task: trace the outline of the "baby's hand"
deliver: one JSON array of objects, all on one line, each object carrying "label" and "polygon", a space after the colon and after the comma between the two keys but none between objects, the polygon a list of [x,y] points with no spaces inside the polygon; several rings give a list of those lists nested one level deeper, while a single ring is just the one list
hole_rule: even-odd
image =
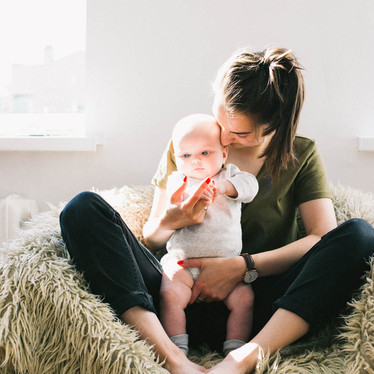
[{"label": "baby's hand", "polygon": [[219,194],[225,194],[225,187],[223,181],[217,181],[215,184],[215,196],[217,196]]},{"label": "baby's hand", "polygon": [[210,202],[213,202],[216,194],[215,190],[216,190],[215,186],[215,182],[209,178],[208,178],[207,182],[209,182],[208,185],[209,188],[205,190],[202,196],[202,199],[204,199]]},{"label": "baby's hand", "polygon": [[217,194],[220,193],[230,197],[235,198],[238,196],[238,193],[236,189],[232,183],[229,180],[225,179],[224,180],[217,182],[216,185]]}]

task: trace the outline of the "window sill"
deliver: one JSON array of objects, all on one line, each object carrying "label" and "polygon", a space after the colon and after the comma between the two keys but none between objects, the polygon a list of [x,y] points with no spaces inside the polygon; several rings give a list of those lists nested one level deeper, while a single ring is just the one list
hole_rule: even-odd
[{"label": "window sill", "polygon": [[372,152],[374,151],[374,137],[366,136],[360,136],[362,137],[358,137],[358,149],[359,151]]},{"label": "window sill", "polygon": [[373,152],[374,150],[374,136],[359,136],[357,139],[357,147],[360,152]]},{"label": "window sill", "polygon": [[5,151],[9,152],[14,151],[28,152],[32,151],[73,152],[77,151],[90,152],[94,152],[97,150],[97,146],[104,144],[96,138],[88,137],[68,137],[46,136],[26,136],[24,137],[0,137],[0,151]]}]

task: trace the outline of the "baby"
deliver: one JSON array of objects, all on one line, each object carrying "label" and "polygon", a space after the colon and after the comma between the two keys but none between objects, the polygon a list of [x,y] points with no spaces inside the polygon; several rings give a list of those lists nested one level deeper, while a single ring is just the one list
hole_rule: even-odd
[{"label": "baby", "polygon": [[[220,129],[214,117],[209,115],[195,114],[186,117],[179,121],[174,129],[172,137],[177,170],[168,177],[167,193],[171,194],[178,189],[186,178],[188,184],[183,197],[184,200],[198,188],[201,183],[211,184],[215,192],[201,224],[186,227],[176,230],[167,243],[167,253],[161,260],[164,270],[160,293],[161,298],[160,317],[165,330],[173,342],[188,355],[188,336],[186,332],[186,320],[184,310],[190,301],[192,287],[200,272],[199,268],[184,269],[176,263],[186,258],[209,257],[230,257],[239,255],[242,249],[241,228],[241,203],[248,203],[253,200],[258,191],[258,183],[254,175],[241,171],[231,163],[224,167],[228,154],[228,148],[222,146],[220,140]],[[223,349],[225,355],[248,342],[252,323],[252,316],[254,296],[251,287],[244,283],[239,283],[224,301],[230,313],[227,323],[227,334]]]}]

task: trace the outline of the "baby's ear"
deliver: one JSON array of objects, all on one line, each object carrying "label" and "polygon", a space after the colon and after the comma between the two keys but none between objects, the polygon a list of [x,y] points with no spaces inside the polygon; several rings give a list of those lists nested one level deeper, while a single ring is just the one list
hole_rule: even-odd
[{"label": "baby's ear", "polygon": [[227,145],[225,148],[224,146],[223,153],[223,163],[225,163],[227,159],[229,150],[228,149]]}]

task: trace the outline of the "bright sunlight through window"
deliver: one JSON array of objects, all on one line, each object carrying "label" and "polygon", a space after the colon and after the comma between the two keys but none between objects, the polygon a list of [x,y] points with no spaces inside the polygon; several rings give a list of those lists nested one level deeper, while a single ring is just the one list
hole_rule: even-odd
[{"label": "bright sunlight through window", "polygon": [[84,136],[85,86],[86,7],[86,0],[0,0],[0,46],[1,50],[0,67],[0,137],[35,136]]}]

